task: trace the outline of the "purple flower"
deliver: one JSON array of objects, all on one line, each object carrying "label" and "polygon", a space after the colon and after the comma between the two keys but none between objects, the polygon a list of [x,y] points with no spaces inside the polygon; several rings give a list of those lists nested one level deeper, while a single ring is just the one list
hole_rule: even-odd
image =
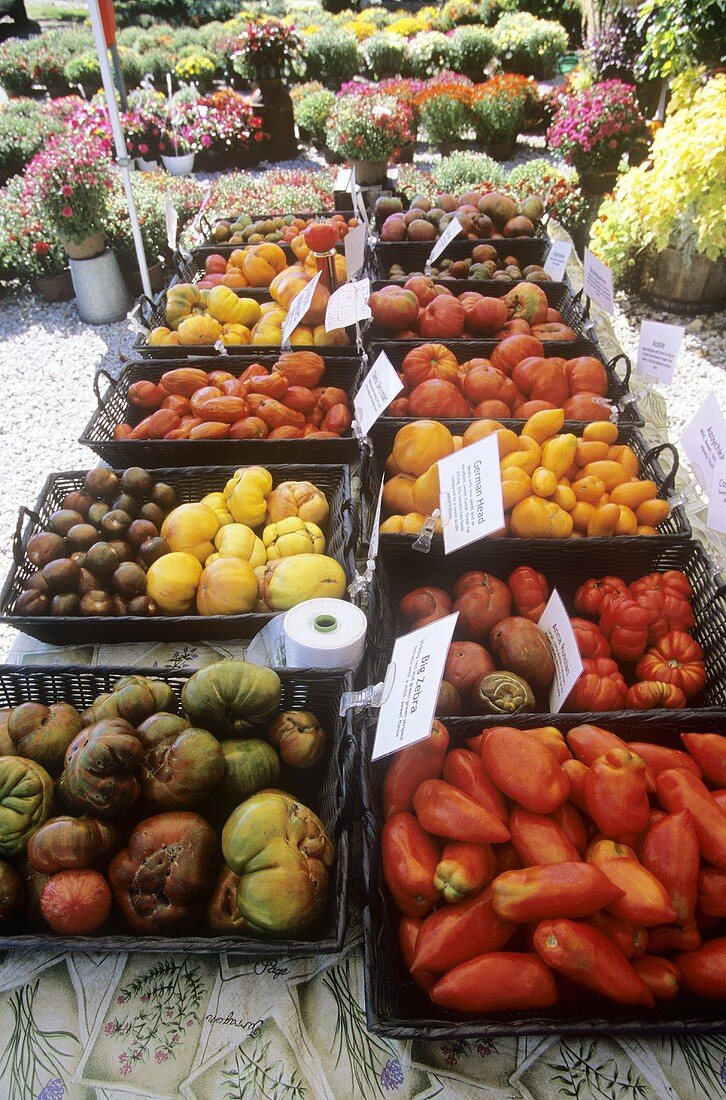
[{"label": "purple flower", "polygon": [[139,999],[143,1003],[144,1003],[148,1002],[149,998],[148,994],[142,994]]},{"label": "purple flower", "polygon": [[404,1084],[404,1076],[399,1059],[390,1059],[386,1064],[381,1072],[380,1077],[381,1084],[386,1091],[393,1090],[397,1090],[400,1086]]},{"label": "purple flower", "polygon": [[109,1035],[113,1034],[114,1030],[114,1022],[108,1021],[104,1027],[104,1034],[108,1036]]}]

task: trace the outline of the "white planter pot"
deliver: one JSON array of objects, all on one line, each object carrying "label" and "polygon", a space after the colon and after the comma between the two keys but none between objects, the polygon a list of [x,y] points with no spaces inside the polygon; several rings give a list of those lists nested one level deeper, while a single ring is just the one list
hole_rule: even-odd
[{"label": "white planter pot", "polygon": [[169,174],[176,176],[185,176],[191,174],[194,165],[195,153],[181,156],[162,156],[162,160],[165,168]]},{"label": "white planter pot", "polygon": [[81,320],[90,324],[106,324],[123,320],[131,305],[131,300],[122,277],[114,252],[107,251],[98,256],[88,259],[70,259],[69,264],[76,297],[76,303]]},{"label": "white planter pot", "polygon": [[159,170],[160,166],[158,160],[147,160],[141,157],[137,157],[136,162],[138,169],[143,172],[154,172]]}]

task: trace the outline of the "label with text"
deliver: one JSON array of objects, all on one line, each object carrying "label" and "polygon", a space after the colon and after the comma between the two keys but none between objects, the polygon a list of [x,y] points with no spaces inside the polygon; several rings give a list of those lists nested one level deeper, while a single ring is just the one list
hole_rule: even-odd
[{"label": "label with text", "polygon": [[284,322],[282,326],[282,344],[289,346],[290,338],[293,332],[301,322],[311,305],[314,293],[322,272],[318,272],[310,281],[292,300]]},{"label": "label with text", "polygon": [[676,364],[685,332],[685,327],[647,320],[641,323],[637,362],[637,372],[663,385],[668,385],[672,383]]},{"label": "label with text", "polygon": [[583,671],[583,665],[576,638],[569,617],[558,592],[555,588],[538,623],[539,629],[543,631],[549,641],[555,668],[555,676],[550,689],[549,704],[551,713],[558,712]]},{"label": "label with text", "polygon": [[386,353],[380,352],[354,399],[355,418],[362,435],[366,435],[374,423],[402,389],[403,385]]},{"label": "label with text", "polygon": [[327,304],[325,320],[325,331],[329,332],[354,324],[371,317],[371,312],[368,302],[370,295],[370,281],[368,277],[356,282],[347,282],[334,291]]},{"label": "label with text", "polygon": [[572,242],[554,240],[552,244],[544,265],[544,270],[554,281],[560,281],[564,278],[568,261],[573,247]]},{"label": "label with text", "polygon": [[504,515],[497,435],[493,434],[438,461],[438,466],[444,547],[447,554],[502,529],[504,525]]},{"label": "label with text", "polygon": [[380,709],[372,755],[372,761],[381,758],[428,737],[433,719],[448,651],[458,617],[455,613],[411,632],[396,640],[385,684],[385,698]]},{"label": "label with text", "polygon": [[719,466],[726,461],[726,420],[715,395],[710,393],[686,428],[681,439],[681,444],[687,456],[696,479],[705,492],[710,495],[713,478]]},{"label": "label with text", "polygon": [[350,174],[350,191],[354,212],[361,222],[367,227],[369,223],[368,213],[360,190],[357,184],[355,173],[355,168],[352,168]]},{"label": "label with text", "polygon": [[439,239],[435,243],[432,248],[427,261],[427,266],[432,265],[437,258],[441,255],[452,241],[463,231],[463,227],[458,218],[453,218],[446,227]]},{"label": "label with text", "polygon": [[357,276],[364,266],[367,230],[364,223],[349,230],[344,239],[344,252],[348,279],[352,280]]},{"label": "label with text", "polygon": [[614,314],[614,298],[612,273],[610,268],[591,253],[589,249],[585,247],[584,260],[584,291],[587,296],[609,314]]}]

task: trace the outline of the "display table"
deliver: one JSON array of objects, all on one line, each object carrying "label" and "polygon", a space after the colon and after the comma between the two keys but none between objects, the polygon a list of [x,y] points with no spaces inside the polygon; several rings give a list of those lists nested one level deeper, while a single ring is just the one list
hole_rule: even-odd
[{"label": "display table", "polygon": [[[334,1100],[381,1097],[524,1100],[548,1100],[556,1096],[585,1100],[712,1100],[726,1096],[726,1035],[605,1038],[538,1036],[440,1042],[395,1041],[368,1033],[365,1020],[360,893],[354,881],[348,936],[341,955],[288,960],[271,953],[267,959],[247,961],[236,955],[98,955],[32,951],[6,952],[0,963],[0,1094],[3,1100],[122,1100],[131,1096],[168,1100]],[[19,635],[8,658],[10,663],[179,669],[200,667],[225,657],[241,657],[245,647],[232,643],[151,643],[115,646],[73,645],[59,650]],[[652,443],[668,437],[664,401],[650,393],[640,405],[648,421],[644,431]],[[705,503],[696,499],[685,503],[697,537],[705,537]],[[599,341],[608,356],[619,351],[604,316],[594,318]],[[581,267],[571,260],[570,274],[576,290],[581,283]]]}]

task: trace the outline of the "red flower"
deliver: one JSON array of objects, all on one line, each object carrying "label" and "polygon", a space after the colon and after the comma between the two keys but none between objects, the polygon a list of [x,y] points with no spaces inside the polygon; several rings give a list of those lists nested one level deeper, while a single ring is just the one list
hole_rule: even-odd
[{"label": "red flower", "polygon": [[66,205],[61,208],[61,213],[63,217],[68,218],[73,217],[73,209],[68,205]]},{"label": "red flower", "polygon": [[61,192],[64,197],[70,197],[72,194],[72,189],[70,185],[66,184],[61,187]]},{"label": "red flower", "polygon": [[48,243],[44,241],[35,241],[33,247],[34,252],[38,255],[46,255],[50,252],[50,247]]}]

